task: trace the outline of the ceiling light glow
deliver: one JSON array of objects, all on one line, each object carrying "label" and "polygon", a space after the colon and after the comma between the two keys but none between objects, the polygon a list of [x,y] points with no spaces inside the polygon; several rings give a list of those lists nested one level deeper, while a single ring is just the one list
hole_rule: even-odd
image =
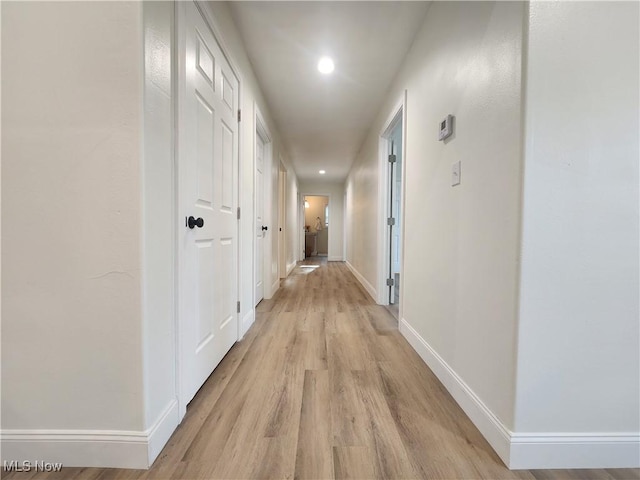
[{"label": "ceiling light glow", "polygon": [[318,70],[323,74],[329,74],[333,72],[335,67],[333,60],[329,57],[325,56],[321,58],[320,59],[318,63]]},{"label": "ceiling light glow", "polygon": [[319,170],[319,174],[323,175],[327,172],[325,170]]}]

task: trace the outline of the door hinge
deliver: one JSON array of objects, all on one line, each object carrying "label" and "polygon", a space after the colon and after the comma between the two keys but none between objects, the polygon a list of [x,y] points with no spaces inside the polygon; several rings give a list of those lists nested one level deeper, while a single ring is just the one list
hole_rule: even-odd
[{"label": "door hinge", "polygon": [[240,220],[241,216],[241,210],[239,206],[237,209],[237,219]]},{"label": "door hinge", "polygon": [[386,285],[390,287],[395,285],[393,284],[395,283],[393,278],[388,278],[386,281]]},{"label": "door hinge", "polygon": [[240,311],[240,301],[237,301],[237,313],[240,313],[241,309]]},{"label": "door hinge", "polygon": [[395,218],[391,217],[387,218],[387,225],[390,226],[396,225],[395,224]]},{"label": "door hinge", "polygon": [[389,164],[390,163],[395,163],[396,161],[396,155],[394,154],[390,154],[388,157]]},{"label": "door hinge", "polygon": [[242,110],[238,109],[237,116],[237,120],[240,124],[241,120],[241,111]]}]

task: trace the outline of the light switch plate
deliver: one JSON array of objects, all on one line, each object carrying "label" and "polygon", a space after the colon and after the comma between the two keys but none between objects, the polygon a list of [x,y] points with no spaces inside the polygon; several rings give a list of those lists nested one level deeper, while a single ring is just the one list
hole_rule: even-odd
[{"label": "light switch plate", "polygon": [[451,181],[452,186],[455,186],[460,184],[461,180],[461,161],[456,161],[452,166],[452,174]]}]

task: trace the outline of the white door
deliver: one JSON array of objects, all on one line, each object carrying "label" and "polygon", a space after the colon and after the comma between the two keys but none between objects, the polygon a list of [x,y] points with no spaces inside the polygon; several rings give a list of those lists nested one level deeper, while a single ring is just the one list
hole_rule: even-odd
[{"label": "white door", "polygon": [[256,132],[256,176],[255,180],[256,186],[256,204],[255,209],[256,213],[255,226],[256,235],[255,248],[255,260],[256,264],[255,273],[255,285],[254,304],[257,305],[264,297],[264,243],[265,231],[262,229],[265,225],[264,220],[264,194],[265,142],[260,135]]},{"label": "white door", "polygon": [[189,402],[238,337],[238,315],[236,310],[238,277],[238,223],[237,219],[238,177],[238,81],[224,57],[209,27],[193,2],[177,2],[182,21],[179,24],[180,60],[179,64],[178,187],[178,206],[181,224],[178,243],[179,277],[180,392],[183,405]]}]

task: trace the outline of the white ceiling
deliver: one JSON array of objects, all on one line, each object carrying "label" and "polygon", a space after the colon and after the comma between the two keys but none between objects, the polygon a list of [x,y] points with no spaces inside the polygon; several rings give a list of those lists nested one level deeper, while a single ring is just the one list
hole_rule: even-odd
[{"label": "white ceiling", "polygon": [[[255,2],[230,2],[233,17],[243,38],[250,59],[271,113],[298,176],[301,180],[320,179],[341,180],[345,178],[388,89],[422,22],[428,6],[428,2],[330,2],[326,1],[298,2],[259,1]],[[332,75],[324,76],[317,71],[317,62],[322,55],[332,56],[336,67]],[[328,173],[322,176],[317,173],[322,168]]]}]

